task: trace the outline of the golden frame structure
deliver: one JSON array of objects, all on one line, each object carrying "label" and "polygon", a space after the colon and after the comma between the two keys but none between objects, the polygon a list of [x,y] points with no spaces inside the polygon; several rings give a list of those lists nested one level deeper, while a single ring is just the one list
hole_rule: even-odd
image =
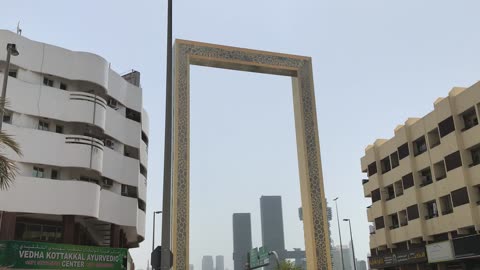
[{"label": "golden frame structure", "polygon": [[312,69],[312,61],[310,57],[283,54],[210,44],[184,40],[176,40],[174,47],[173,121],[172,190],[172,214],[171,231],[172,251],[174,255],[173,269],[180,270],[187,270],[189,266],[189,253],[190,159],[190,65],[194,65],[286,76],[292,77],[292,83],[297,149],[299,168],[307,264],[307,269],[315,269],[330,270],[332,266],[330,254],[330,246],[322,172]]}]

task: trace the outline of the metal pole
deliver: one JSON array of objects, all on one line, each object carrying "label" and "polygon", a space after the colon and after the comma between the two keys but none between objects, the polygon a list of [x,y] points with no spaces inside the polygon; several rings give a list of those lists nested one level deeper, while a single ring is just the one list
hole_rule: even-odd
[{"label": "metal pole", "polygon": [[172,0],[168,0],[168,11],[167,34],[167,53],[166,76],[166,97],[165,120],[165,131],[164,154],[164,168],[163,191],[162,237],[162,244],[161,265],[160,269],[165,270],[170,269],[170,255],[171,233],[171,199],[172,179],[171,175],[172,171],[172,166],[171,162],[172,158],[172,116],[173,118],[172,109]]},{"label": "metal pole", "polygon": [[352,232],[351,223],[350,219],[348,219],[350,230],[351,241],[352,247],[352,254],[353,258],[354,270],[356,270],[356,261],[354,249],[353,237]]},{"label": "metal pole", "polygon": [[341,260],[342,270],[345,270],[344,266],[343,249],[341,237],[341,232],[339,218],[338,206],[337,203],[338,197],[334,199],[336,207],[337,220],[339,233],[340,249],[341,256]]},{"label": "metal pole", "polygon": [[7,85],[9,74],[9,70],[11,54],[11,50],[7,47],[7,51],[6,66],[4,74],[4,77],[2,89],[0,107],[0,130],[2,129],[3,125],[3,119],[5,108],[5,101],[6,95]]},{"label": "metal pole", "polygon": [[155,234],[155,220],[156,214],[154,210],[153,213],[153,219],[152,234],[152,253],[154,250]]},{"label": "metal pole", "polygon": [[273,254],[276,260],[277,268],[278,269],[280,269],[280,263],[278,255],[279,254],[275,251],[270,251],[269,254],[271,255]]}]

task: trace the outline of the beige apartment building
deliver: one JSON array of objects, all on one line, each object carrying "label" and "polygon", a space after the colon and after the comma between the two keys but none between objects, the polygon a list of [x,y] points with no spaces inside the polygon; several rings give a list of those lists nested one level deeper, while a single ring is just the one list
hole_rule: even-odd
[{"label": "beige apartment building", "polygon": [[478,122],[480,110],[480,82],[468,88],[453,88],[447,97],[437,99],[434,103],[434,110],[422,118],[410,118],[402,125],[397,126],[391,139],[378,139],[365,149],[365,156],[361,158],[361,167],[363,172],[368,174],[368,179],[363,180],[364,195],[372,200],[372,205],[367,207],[368,220],[372,223],[370,230],[370,243],[371,255],[368,260],[371,269],[480,269],[480,126]]}]

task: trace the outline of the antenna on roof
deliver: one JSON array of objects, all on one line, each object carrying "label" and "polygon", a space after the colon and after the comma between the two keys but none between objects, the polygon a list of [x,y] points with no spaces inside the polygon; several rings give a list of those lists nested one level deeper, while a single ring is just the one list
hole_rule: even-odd
[{"label": "antenna on roof", "polygon": [[22,29],[20,27],[20,21],[18,21],[17,25],[17,29],[16,30],[17,34],[21,36],[22,32]]}]

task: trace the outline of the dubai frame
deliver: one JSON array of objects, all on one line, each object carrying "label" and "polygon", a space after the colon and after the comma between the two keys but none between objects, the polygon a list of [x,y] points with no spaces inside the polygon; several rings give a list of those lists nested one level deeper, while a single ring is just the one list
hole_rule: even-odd
[{"label": "dubai frame", "polygon": [[283,54],[209,44],[183,40],[176,40],[174,48],[174,59],[173,112],[172,198],[171,245],[174,256],[173,268],[177,270],[187,270],[189,266],[189,236],[190,148],[190,65],[194,65],[286,76],[292,77],[292,83],[295,123],[302,203],[307,265],[308,270],[318,269],[331,270],[330,248],[321,163],[312,68],[312,61],[310,57]]}]

